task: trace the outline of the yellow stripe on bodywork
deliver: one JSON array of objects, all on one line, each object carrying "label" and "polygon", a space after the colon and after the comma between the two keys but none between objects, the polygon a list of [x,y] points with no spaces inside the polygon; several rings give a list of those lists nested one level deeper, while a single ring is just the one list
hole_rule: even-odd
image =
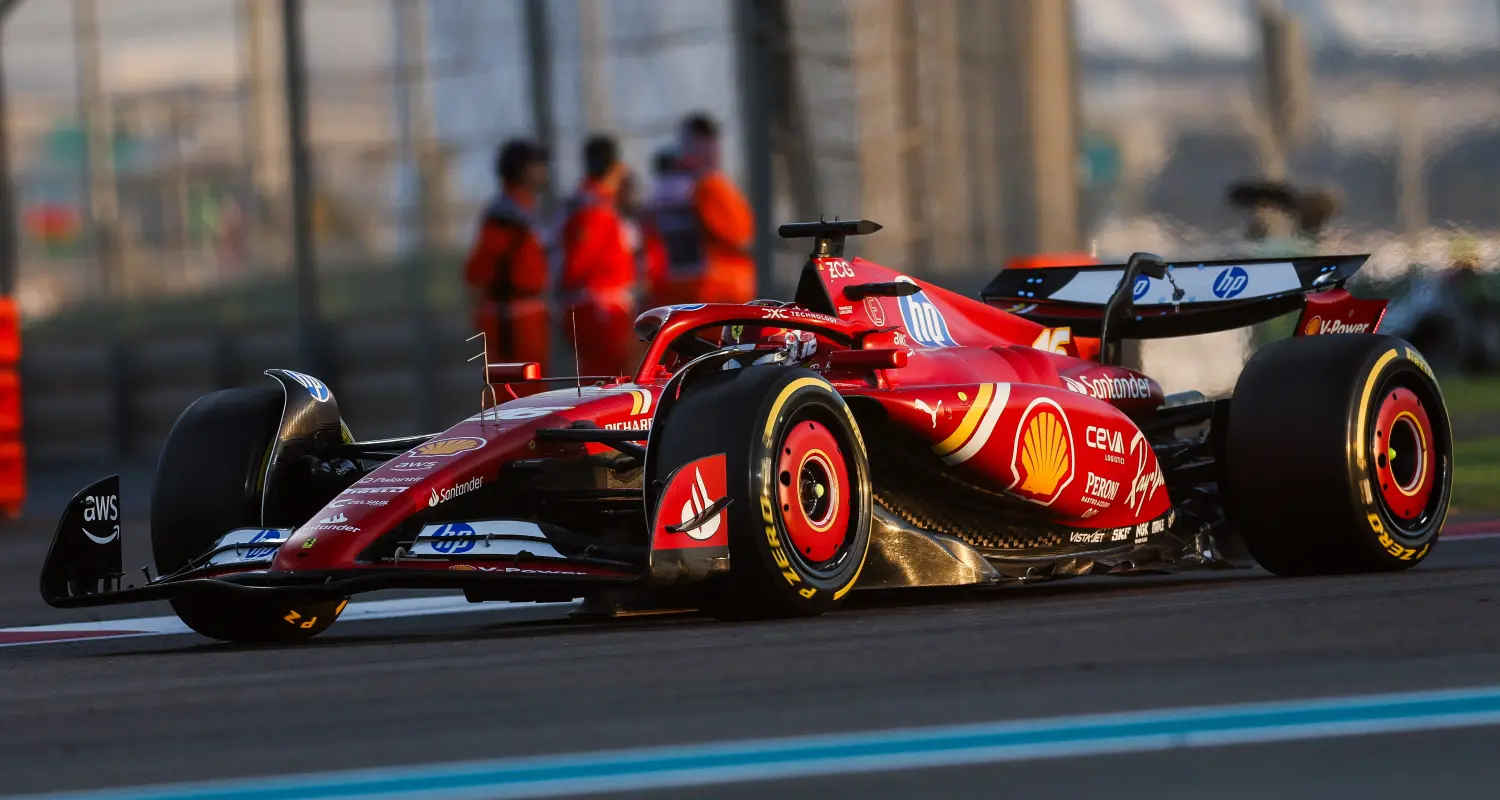
[{"label": "yellow stripe on bodywork", "polygon": [[1356,463],[1361,471],[1367,470],[1366,436],[1366,421],[1370,402],[1374,389],[1376,380],[1384,366],[1400,355],[1399,349],[1390,349],[1378,359],[1369,373],[1359,406],[1355,441],[1356,455]]},{"label": "yellow stripe on bodywork", "polygon": [[980,385],[974,402],[966,413],[956,430],[946,439],[931,448],[939,457],[945,457],[958,450],[974,431],[982,419],[995,393],[995,385],[986,383]]},{"label": "yellow stripe on bodywork", "polygon": [[[983,416],[977,430],[964,446],[952,453],[943,457],[943,461],[951,467],[960,464],[971,458],[981,450],[988,441],[1009,398],[1010,383],[994,384],[996,391],[996,395]],[[986,389],[991,385],[986,384]]]}]

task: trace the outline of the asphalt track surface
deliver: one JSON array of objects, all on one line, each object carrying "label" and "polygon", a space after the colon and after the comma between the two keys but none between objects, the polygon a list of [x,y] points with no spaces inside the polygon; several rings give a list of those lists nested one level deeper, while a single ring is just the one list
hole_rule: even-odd
[{"label": "asphalt track surface", "polygon": [[[0,648],[0,795],[616,749],[1178,707],[1500,685],[1500,538],[1445,542],[1418,570],[1396,575],[1285,580],[1254,570],[1163,578],[1093,579],[990,591],[858,598],[852,606],[815,620],[727,625],[692,615],[644,617],[601,624],[573,623],[555,607],[341,624],[308,645],[241,649],[187,635]],[[1466,798],[1498,796],[1500,727],[1467,728],[820,776],[617,794],[623,797],[827,798],[832,797],[1409,797],[1418,791]],[[46,541],[41,531],[0,540],[0,627],[165,613],[159,605],[55,613],[36,600],[35,575]],[[138,539],[128,545],[127,563],[145,563]]]}]

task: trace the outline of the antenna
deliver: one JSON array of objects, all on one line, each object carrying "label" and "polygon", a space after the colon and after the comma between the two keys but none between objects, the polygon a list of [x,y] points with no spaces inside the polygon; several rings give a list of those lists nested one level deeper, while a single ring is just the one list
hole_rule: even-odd
[{"label": "antenna", "polygon": [[466,360],[471,362],[478,359],[482,362],[484,388],[481,393],[481,408],[479,419],[482,426],[485,421],[485,414],[488,409],[498,405],[498,399],[493,386],[489,380],[487,334],[482,331],[476,335],[469,337],[466,341],[471,342],[477,338],[482,340],[482,351]]},{"label": "antenna", "polygon": [[581,397],[581,359],[576,326],[576,313],[577,307],[573,306],[570,310],[573,344],[573,352],[575,364],[575,379],[578,397]]}]

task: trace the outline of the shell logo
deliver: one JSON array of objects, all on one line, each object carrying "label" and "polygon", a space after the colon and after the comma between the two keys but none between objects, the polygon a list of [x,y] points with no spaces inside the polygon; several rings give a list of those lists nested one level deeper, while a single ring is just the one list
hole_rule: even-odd
[{"label": "shell logo", "polygon": [[1012,471],[1014,480],[1009,490],[1025,499],[1043,505],[1050,505],[1071,482],[1074,476],[1074,454],[1071,430],[1065,414],[1055,401],[1047,398],[1038,398],[1028,405],[1018,426],[1013,452]]},{"label": "shell logo", "polygon": [[486,440],[473,437],[461,437],[435,440],[419,446],[410,452],[411,456],[446,457],[479,449],[487,444]]},{"label": "shell logo", "polygon": [[1320,317],[1314,316],[1308,322],[1304,330],[1304,335],[1312,336],[1321,333],[1322,321]]}]

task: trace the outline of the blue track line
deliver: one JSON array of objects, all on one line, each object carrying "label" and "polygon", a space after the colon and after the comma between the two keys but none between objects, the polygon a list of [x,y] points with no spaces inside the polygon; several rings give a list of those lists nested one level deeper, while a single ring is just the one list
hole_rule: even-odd
[{"label": "blue track line", "polygon": [[1500,724],[1500,687],[1079,716],[837,734],[373,769],[50,795],[55,800],[136,798],[140,800],[298,800],[302,798],[474,797],[527,798],[609,791],[645,790],[831,774],[872,772],[994,762],[1201,747]]}]

